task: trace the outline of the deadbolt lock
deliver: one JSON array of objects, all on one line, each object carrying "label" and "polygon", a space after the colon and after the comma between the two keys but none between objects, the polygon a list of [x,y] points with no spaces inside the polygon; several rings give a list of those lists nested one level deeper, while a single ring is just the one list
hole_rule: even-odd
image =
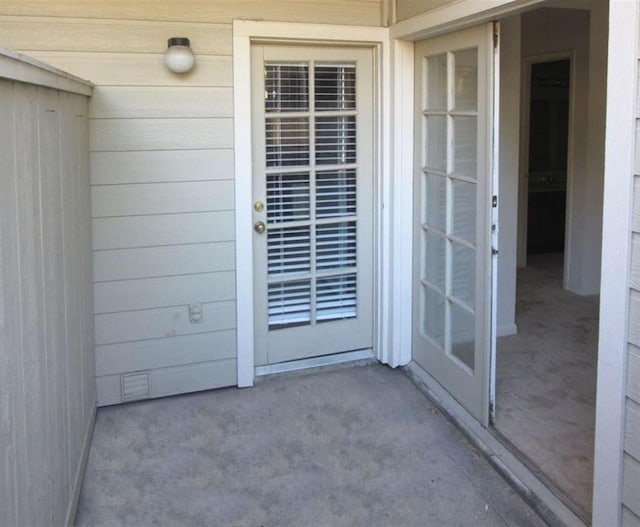
[{"label": "deadbolt lock", "polygon": [[259,221],[254,224],[254,231],[259,234],[263,234],[266,230],[266,226],[264,222],[260,221]]},{"label": "deadbolt lock", "polygon": [[264,209],[264,204],[262,201],[258,201],[254,203],[254,210],[257,212],[262,212]]}]

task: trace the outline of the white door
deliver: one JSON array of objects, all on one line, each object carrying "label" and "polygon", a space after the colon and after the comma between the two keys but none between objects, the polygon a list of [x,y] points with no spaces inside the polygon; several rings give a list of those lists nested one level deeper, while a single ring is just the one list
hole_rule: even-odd
[{"label": "white door", "polygon": [[414,195],[414,239],[413,358],[422,367],[482,423],[488,423],[491,326],[491,253],[493,146],[493,26],[488,24],[420,42],[415,45],[415,87],[416,101]]},{"label": "white door", "polygon": [[253,155],[254,279],[255,355],[257,366],[372,347],[373,289],[373,224],[372,220],[374,155],[373,148],[373,55],[371,50],[355,48],[300,46],[257,45],[252,48]]}]

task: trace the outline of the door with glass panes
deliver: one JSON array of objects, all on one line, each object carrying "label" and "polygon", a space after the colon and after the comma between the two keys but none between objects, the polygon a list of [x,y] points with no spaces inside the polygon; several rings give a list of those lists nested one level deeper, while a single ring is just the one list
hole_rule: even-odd
[{"label": "door with glass panes", "polygon": [[373,118],[373,52],[369,49],[335,47],[256,45],[252,47],[253,232],[255,365],[272,364],[372,347],[373,289],[373,187],[374,183]]},{"label": "door with glass panes", "polygon": [[495,215],[492,180],[494,174],[493,111],[494,27],[488,24],[415,43],[415,113],[413,297],[413,359],[482,423],[488,424],[491,341],[492,227]]}]

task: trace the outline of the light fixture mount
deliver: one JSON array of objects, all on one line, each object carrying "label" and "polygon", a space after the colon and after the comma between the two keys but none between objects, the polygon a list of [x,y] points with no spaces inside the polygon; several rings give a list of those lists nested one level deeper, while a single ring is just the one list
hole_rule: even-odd
[{"label": "light fixture mount", "polygon": [[190,42],[189,38],[183,37],[175,37],[168,39],[168,48],[170,48],[174,46],[183,46],[190,47]]}]

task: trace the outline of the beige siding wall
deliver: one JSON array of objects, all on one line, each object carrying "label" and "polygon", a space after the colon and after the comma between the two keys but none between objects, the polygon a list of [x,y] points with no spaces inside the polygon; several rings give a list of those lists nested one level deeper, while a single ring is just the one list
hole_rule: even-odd
[{"label": "beige siding wall", "polygon": [[[90,106],[91,187],[95,294],[96,365],[99,405],[121,402],[121,373],[151,369],[149,393],[150,397],[236,384],[235,286],[232,45],[232,19],[237,18],[340,24],[381,25],[381,0],[195,0],[159,3],[151,0],[83,2],[74,1],[4,0],[0,5],[0,45],[10,46],[97,84]],[[182,76],[170,73],[162,63],[168,37],[188,36],[198,63],[194,71]],[[204,321],[190,324],[188,305],[201,303]]]},{"label": "beige siding wall", "polygon": [[396,21],[401,21],[416,15],[424,13],[454,2],[458,0],[396,0]]},{"label": "beige siding wall", "polygon": [[0,269],[0,525],[62,525],[73,516],[84,467],[96,404],[94,370],[92,302],[87,100],[85,96],[0,78]]},{"label": "beige siding wall", "polygon": [[[623,485],[623,527],[640,527],[640,82],[637,83],[638,97],[636,104],[636,155],[634,171],[635,175],[634,194],[634,210],[632,224],[632,240],[631,273],[629,308],[629,343],[627,370],[627,393],[625,419]],[[640,49],[638,55],[640,60]]]}]

